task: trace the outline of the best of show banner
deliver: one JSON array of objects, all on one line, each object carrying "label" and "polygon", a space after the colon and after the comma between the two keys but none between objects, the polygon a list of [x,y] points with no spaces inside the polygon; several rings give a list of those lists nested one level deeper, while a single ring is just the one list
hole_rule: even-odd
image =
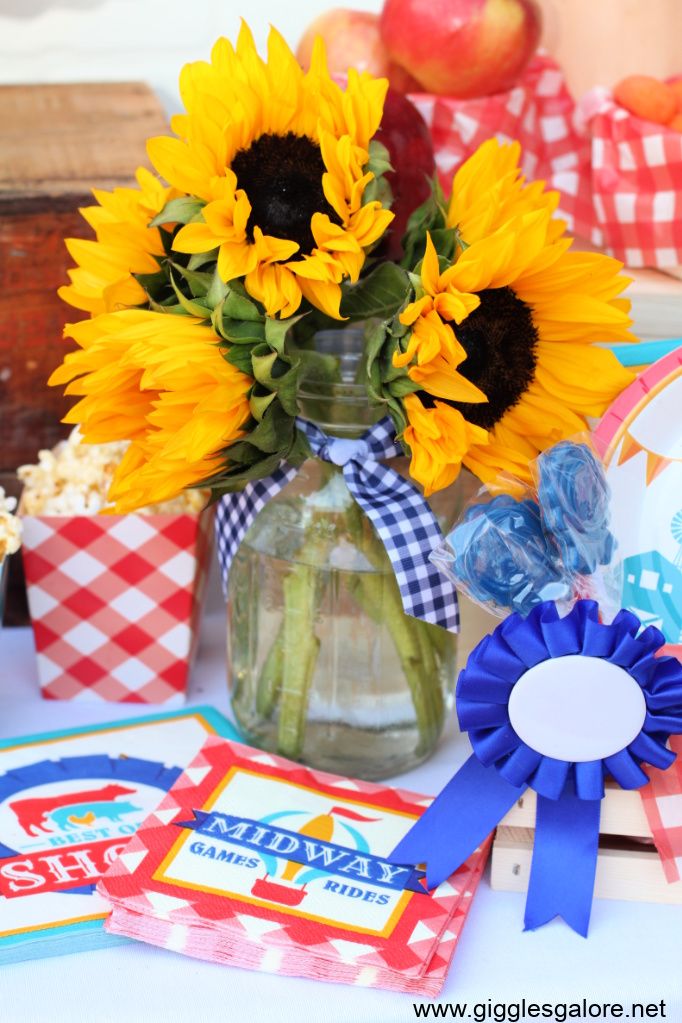
[{"label": "best of show banner", "polygon": [[22,856],[0,861],[0,894],[9,899],[34,894],[78,889],[80,893],[92,890],[91,886],[102,876],[129,840],[129,835],[108,840],[74,846],[66,850],[44,850],[28,856]]}]

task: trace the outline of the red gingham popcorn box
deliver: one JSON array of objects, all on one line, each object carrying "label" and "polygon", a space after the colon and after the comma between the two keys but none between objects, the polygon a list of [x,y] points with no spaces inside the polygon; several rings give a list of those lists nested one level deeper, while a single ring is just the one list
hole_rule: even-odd
[{"label": "red gingham popcorn box", "polygon": [[94,700],[173,706],[183,703],[193,653],[212,544],[212,509],[198,514],[45,515],[23,516],[24,538],[23,554],[29,606],[35,639],[39,677],[44,698]]},{"label": "red gingham popcorn box", "polygon": [[419,110],[430,128],[438,172],[445,194],[449,194],[454,173],[460,164],[491,136],[510,141],[518,140],[522,148],[522,169],[527,178],[544,179],[548,188],[557,189],[561,194],[560,212],[573,232],[590,240],[594,221],[590,189],[589,163],[590,153],[589,141],[578,129],[575,117],[575,105],[558,64],[547,55],[537,54],[516,86],[509,91],[473,99],[460,99],[430,94],[413,94],[409,97]]},{"label": "red gingham popcorn box", "polygon": [[578,117],[584,125],[591,148],[591,189],[594,214],[593,241],[629,266],[670,267],[682,264],[682,132],[636,117],[615,102],[609,89],[596,88],[582,98],[578,106]]}]

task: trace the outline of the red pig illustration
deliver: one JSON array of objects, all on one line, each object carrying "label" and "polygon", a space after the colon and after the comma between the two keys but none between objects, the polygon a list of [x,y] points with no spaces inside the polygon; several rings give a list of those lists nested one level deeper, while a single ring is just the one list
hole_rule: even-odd
[{"label": "red pig illustration", "polygon": [[114,801],[118,796],[134,794],[135,789],[115,784],[110,784],[97,789],[73,792],[49,798],[34,798],[19,800],[9,804],[23,830],[29,835],[33,836],[38,835],[42,832],[51,832],[47,819],[50,813],[59,808],[73,805],[83,809],[79,804],[93,802]]}]

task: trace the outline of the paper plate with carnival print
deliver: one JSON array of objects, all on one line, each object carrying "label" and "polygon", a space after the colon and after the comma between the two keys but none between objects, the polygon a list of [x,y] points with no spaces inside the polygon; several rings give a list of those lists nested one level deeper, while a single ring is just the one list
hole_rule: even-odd
[{"label": "paper plate with carnival print", "polygon": [[622,605],[636,614],[645,625],[653,624],[663,631],[670,647],[668,651],[682,658],[682,349],[678,349],[651,365],[616,400],[597,427],[595,437],[603,456],[612,493],[612,528],[616,535],[623,564]]}]

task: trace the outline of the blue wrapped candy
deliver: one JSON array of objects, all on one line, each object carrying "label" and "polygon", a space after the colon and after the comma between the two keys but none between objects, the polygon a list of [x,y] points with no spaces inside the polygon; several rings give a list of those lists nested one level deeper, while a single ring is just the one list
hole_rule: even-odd
[{"label": "blue wrapped candy", "polygon": [[552,535],[558,547],[565,571],[573,575],[592,575],[600,565],[609,565],[614,552],[615,540],[609,529],[609,509],[610,493],[602,465],[587,444],[563,441],[544,452],[537,460],[537,489],[541,515],[546,531]]},{"label": "blue wrapped candy", "polygon": [[517,501],[509,495],[500,495],[485,503],[471,506],[446,539],[431,555],[431,560],[443,570],[473,599],[487,606],[493,605],[500,611],[516,611],[525,616],[536,605],[546,600],[563,600],[571,595],[570,585],[563,579],[555,554],[543,531],[539,507],[535,501],[528,499]]}]

